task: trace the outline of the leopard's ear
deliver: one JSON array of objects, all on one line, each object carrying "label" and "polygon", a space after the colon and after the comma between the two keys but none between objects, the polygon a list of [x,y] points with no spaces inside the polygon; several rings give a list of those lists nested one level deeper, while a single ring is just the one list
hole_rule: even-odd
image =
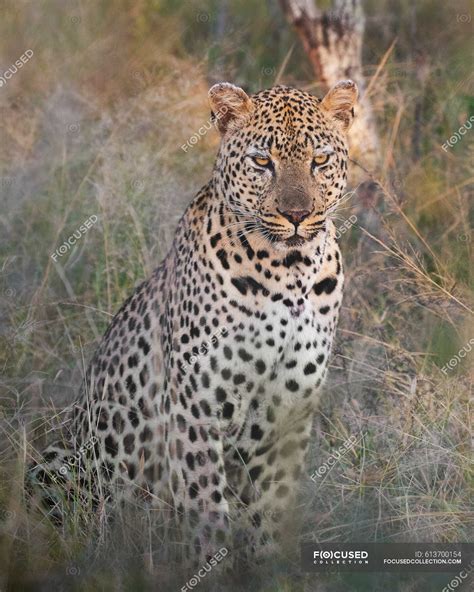
[{"label": "leopard's ear", "polygon": [[232,131],[243,125],[254,109],[252,101],[248,96],[241,88],[229,83],[218,83],[211,87],[209,91],[209,100],[212,113],[218,129],[222,135]]},{"label": "leopard's ear", "polygon": [[330,118],[341,124],[344,131],[348,130],[354,118],[354,106],[357,100],[358,94],[357,85],[351,80],[345,80],[339,82],[331,88],[321,102],[321,108],[328,114]]}]

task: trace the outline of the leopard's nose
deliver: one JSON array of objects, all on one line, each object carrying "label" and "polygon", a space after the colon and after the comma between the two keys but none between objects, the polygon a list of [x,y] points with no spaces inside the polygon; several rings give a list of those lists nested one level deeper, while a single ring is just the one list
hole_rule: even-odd
[{"label": "leopard's nose", "polygon": [[296,225],[300,224],[301,222],[309,216],[311,210],[298,210],[293,209],[289,210],[282,211],[278,210],[280,214],[292,223]]}]

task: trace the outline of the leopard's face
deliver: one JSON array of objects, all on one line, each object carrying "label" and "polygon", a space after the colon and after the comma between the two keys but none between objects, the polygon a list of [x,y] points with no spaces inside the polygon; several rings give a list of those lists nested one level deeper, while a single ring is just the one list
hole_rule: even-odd
[{"label": "leopard's face", "polygon": [[347,81],[336,86],[322,101],[303,91],[286,87],[276,87],[249,97],[240,89],[229,84],[217,85],[210,90],[211,104],[223,136],[215,170],[215,179],[220,193],[237,217],[236,230],[245,233],[257,233],[265,240],[280,248],[299,246],[313,239],[325,226],[326,217],[337,205],[345,190],[348,158],[346,133],[353,115],[353,106],[358,92],[353,82]]}]

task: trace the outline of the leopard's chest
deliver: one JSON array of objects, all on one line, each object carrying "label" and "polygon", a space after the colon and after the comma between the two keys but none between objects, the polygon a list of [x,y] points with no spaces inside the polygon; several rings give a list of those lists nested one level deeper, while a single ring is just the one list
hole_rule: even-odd
[{"label": "leopard's chest", "polygon": [[223,409],[223,422],[229,436],[239,441],[247,441],[255,447],[264,436],[262,426],[278,431],[291,418],[314,410],[318,400],[317,392],[324,379],[337,318],[337,308],[330,307],[323,315],[320,311],[321,305],[306,299],[301,305],[290,308],[281,303],[271,303],[261,309],[259,319],[242,320],[238,331],[231,340],[232,356],[224,361],[224,367],[221,371],[222,387],[226,392],[226,400]]}]

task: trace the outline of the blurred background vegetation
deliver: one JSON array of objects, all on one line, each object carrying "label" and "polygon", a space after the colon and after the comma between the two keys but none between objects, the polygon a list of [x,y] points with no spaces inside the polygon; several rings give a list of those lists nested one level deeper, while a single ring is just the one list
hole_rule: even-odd
[{"label": "blurred background vegetation", "polygon": [[[2,73],[30,48],[35,55],[0,89],[0,507],[0,589],[158,589],[143,541],[103,554],[84,538],[59,537],[33,522],[23,504],[22,471],[51,428],[49,419],[74,399],[86,363],[115,311],[137,283],[155,267],[169,248],[177,222],[198,188],[208,180],[219,138],[213,129],[185,152],[181,147],[208,121],[207,90],[216,81],[229,80],[252,92],[279,82],[322,93],[308,59],[276,0],[3,0],[0,9],[0,69]],[[334,219],[338,226],[355,211],[358,223],[342,236],[347,282],[339,331],[303,488],[299,540],[467,541],[472,538],[472,353],[447,372],[440,370],[474,335],[472,317],[473,130],[446,151],[442,146],[474,113],[472,65],[472,4],[434,0],[367,0],[363,67],[380,132],[381,163]],[[396,578],[394,574],[312,577],[299,573],[294,559],[276,557],[270,567],[260,569],[243,589],[299,591],[394,590],[440,590],[450,576]],[[352,433],[364,434],[359,444],[317,485],[308,477]],[[92,214],[99,220],[75,246],[54,264],[51,254]]]}]

